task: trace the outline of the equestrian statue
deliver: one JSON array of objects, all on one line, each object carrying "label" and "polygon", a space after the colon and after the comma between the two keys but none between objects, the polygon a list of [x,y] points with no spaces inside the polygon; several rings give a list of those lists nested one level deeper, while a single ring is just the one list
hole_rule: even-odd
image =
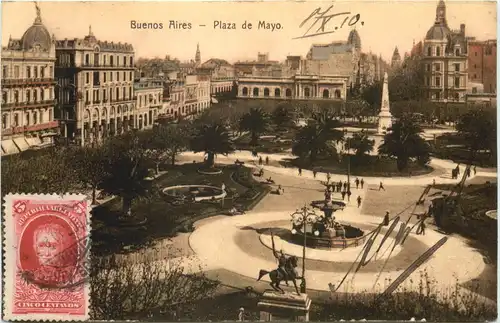
[{"label": "equestrian statue", "polygon": [[273,289],[280,292],[284,294],[284,290],[279,286],[282,281],[286,281],[285,282],[288,287],[288,281],[292,281],[294,285],[296,291],[299,296],[300,294],[296,281],[297,279],[301,279],[296,269],[298,261],[298,258],[295,256],[286,257],[281,249],[280,253],[276,252],[274,245],[274,237],[272,234],[272,241],[273,253],[274,257],[278,260],[278,268],[271,271],[260,269],[257,281],[260,281],[262,277],[268,274],[271,280],[270,285]]}]

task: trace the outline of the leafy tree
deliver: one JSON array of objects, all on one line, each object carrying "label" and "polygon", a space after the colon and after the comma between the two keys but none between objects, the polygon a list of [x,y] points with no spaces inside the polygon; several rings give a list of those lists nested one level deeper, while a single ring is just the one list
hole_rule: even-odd
[{"label": "leafy tree", "polygon": [[490,113],[483,110],[472,110],[461,116],[456,126],[456,129],[458,133],[464,140],[470,152],[471,162],[474,158],[479,150],[489,150],[492,154],[496,148],[496,142],[497,138],[496,133],[496,118],[493,113]]},{"label": "leafy tree", "polygon": [[249,112],[243,115],[240,120],[239,127],[241,131],[249,131],[251,135],[250,145],[257,145],[260,135],[265,132],[267,128],[269,123],[267,114],[260,108],[251,108]]},{"label": "leafy tree", "polygon": [[74,165],[78,179],[85,186],[90,186],[92,190],[92,205],[96,205],[96,191],[106,176],[108,160],[105,151],[105,147],[101,146],[94,147],[80,147],[75,149],[73,153],[74,159]]},{"label": "leafy tree", "polygon": [[233,143],[226,127],[220,123],[213,123],[208,125],[202,124],[198,124],[194,134],[190,141],[190,148],[195,152],[203,152],[207,155],[206,166],[211,168],[214,167],[214,161],[217,154],[227,155],[234,151]]},{"label": "leafy tree", "polygon": [[10,193],[45,193],[50,194],[54,193],[63,194],[73,190],[77,184],[75,169],[69,157],[68,148],[61,147],[57,149],[53,148],[48,148],[41,151],[25,152],[15,155],[2,157],[1,180],[2,195]]},{"label": "leafy tree", "polygon": [[274,124],[277,126],[278,130],[282,130],[289,126],[291,126],[293,123],[294,118],[291,104],[287,103],[283,103],[279,105],[278,105],[272,113],[271,117]]},{"label": "leafy tree", "polygon": [[324,153],[331,152],[332,148],[328,141],[339,141],[343,140],[343,132],[335,129],[340,126],[339,120],[334,119],[334,115],[325,111],[321,113],[315,113],[309,121],[307,125],[299,130],[297,133],[292,146],[292,153],[295,155],[303,158],[308,157],[311,163],[315,162],[320,154]]},{"label": "leafy tree", "polygon": [[147,159],[146,149],[139,138],[137,132],[128,132],[121,136],[112,138],[105,143],[106,155],[108,161],[106,169],[106,175],[102,182],[101,186],[104,191],[110,194],[122,197],[122,211],[125,216],[130,216],[132,203],[135,198],[144,194],[147,189],[147,183],[145,178],[148,174]]},{"label": "leafy tree", "polygon": [[413,56],[405,58],[400,68],[392,72],[389,82],[389,93],[391,101],[398,101],[421,100],[424,87],[424,72],[422,62],[420,56]]},{"label": "leafy tree", "polygon": [[363,88],[359,97],[361,100],[365,101],[372,107],[372,111],[377,111],[381,104],[383,82],[379,81]]},{"label": "leafy tree", "polygon": [[191,123],[180,123],[178,124],[169,126],[163,131],[166,131],[170,139],[167,142],[167,154],[170,159],[172,167],[174,165],[178,154],[184,151],[188,148],[189,144],[189,140],[191,136]]},{"label": "leafy tree", "polygon": [[168,158],[167,153],[167,144],[170,139],[170,135],[166,129],[171,125],[159,125],[150,130],[141,131],[139,134],[139,139],[141,142],[141,146],[145,147],[145,154],[149,160],[153,162],[155,166],[155,174],[158,175],[159,173],[159,166],[162,162]]},{"label": "leafy tree", "polygon": [[374,145],[374,140],[369,139],[369,137],[367,133],[363,130],[360,132],[354,133],[352,137],[351,138],[347,138],[347,143],[350,148],[355,150],[355,154],[357,158],[362,158],[367,154],[373,151]]},{"label": "leafy tree", "polygon": [[174,261],[170,262],[166,265],[164,261],[151,261],[140,263],[126,259],[120,261],[114,257],[108,258],[92,257],[92,266],[90,266],[90,293],[92,300],[90,305],[91,320],[120,320],[133,319],[144,316],[144,314],[159,310],[167,316],[168,320],[189,319],[185,317],[178,317],[184,313],[188,312],[194,304],[203,299],[209,298],[215,295],[220,283],[209,279],[202,273],[192,274],[185,274],[190,270],[195,268],[185,267]]},{"label": "leafy tree", "polygon": [[420,135],[423,131],[422,129],[415,119],[408,116],[403,116],[402,118],[393,124],[391,128],[388,129],[388,133],[384,137],[384,141],[380,146],[378,150],[379,154],[395,157],[397,158],[397,167],[399,171],[401,171],[407,168],[410,158],[416,158],[420,164],[426,164],[429,160],[430,149],[429,145]]}]

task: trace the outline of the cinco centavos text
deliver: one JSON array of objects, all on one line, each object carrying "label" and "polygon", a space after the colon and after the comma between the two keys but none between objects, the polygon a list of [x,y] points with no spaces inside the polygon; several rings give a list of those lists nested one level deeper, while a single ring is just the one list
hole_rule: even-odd
[{"label": "cinco centavos text", "polygon": [[248,21],[238,22],[215,20],[210,24],[197,24],[186,21],[170,20],[167,22],[150,22],[131,20],[130,23],[130,28],[136,30],[162,30],[166,29],[175,30],[189,30],[195,28],[211,28],[215,30],[234,30],[238,29],[249,30],[253,30],[253,29],[274,31],[283,29],[283,25],[278,22],[260,20],[253,22]]}]

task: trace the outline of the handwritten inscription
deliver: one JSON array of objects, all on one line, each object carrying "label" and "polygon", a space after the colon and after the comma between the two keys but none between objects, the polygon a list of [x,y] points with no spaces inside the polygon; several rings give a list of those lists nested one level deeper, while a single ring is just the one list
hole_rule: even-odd
[{"label": "handwritten inscription", "polygon": [[[391,224],[374,253],[368,259],[368,255],[372,249],[375,241],[380,233],[383,225],[383,222],[375,229],[351,266],[341,281],[337,286],[333,284],[329,284],[330,290],[335,293],[342,285],[353,269],[355,274],[362,268],[369,264],[373,258],[378,254],[389,237],[396,227],[400,220],[399,215],[393,219]],[[390,294],[393,291],[421,265],[428,259],[447,241],[446,236],[431,247],[416,260],[391,284],[383,294],[384,295]],[[413,229],[421,224],[425,219],[424,215],[422,219],[412,226],[410,227],[407,222],[401,224],[393,243],[392,248],[389,246],[390,250],[389,259],[396,246],[404,244],[408,236]],[[357,263],[360,256],[361,260]]]},{"label": "handwritten inscription", "polygon": [[[356,14],[352,16],[350,12],[330,13],[331,9],[335,6],[332,5],[323,11],[321,7],[315,9],[311,14],[305,18],[299,26],[299,28],[303,28],[304,26],[308,26],[308,28],[302,36],[293,39],[298,39],[311,37],[333,33],[337,30],[343,28],[347,22],[347,26],[353,26],[357,24],[361,18],[360,14]],[[346,16],[341,23],[334,18],[342,16]],[[365,23],[361,21],[361,26]],[[332,27],[329,29],[326,27]],[[335,20],[337,23],[334,24]]]}]

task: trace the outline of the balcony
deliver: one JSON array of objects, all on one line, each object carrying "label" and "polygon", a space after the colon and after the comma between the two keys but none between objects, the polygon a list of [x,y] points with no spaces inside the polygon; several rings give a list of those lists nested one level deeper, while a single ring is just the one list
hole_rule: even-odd
[{"label": "balcony", "polygon": [[27,79],[2,79],[2,85],[3,87],[24,86],[28,86],[55,85],[56,83],[54,78],[29,78]]},{"label": "balcony", "polygon": [[24,108],[35,108],[55,105],[55,100],[37,100],[39,101],[29,102],[14,102],[2,104],[2,109],[5,108],[13,108],[17,109]]},{"label": "balcony", "polygon": [[59,127],[59,122],[60,121],[56,120],[55,121],[51,121],[49,122],[32,125],[24,126],[20,126],[2,130],[2,135],[9,135],[19,133],[38,131],[55,128]]}]

